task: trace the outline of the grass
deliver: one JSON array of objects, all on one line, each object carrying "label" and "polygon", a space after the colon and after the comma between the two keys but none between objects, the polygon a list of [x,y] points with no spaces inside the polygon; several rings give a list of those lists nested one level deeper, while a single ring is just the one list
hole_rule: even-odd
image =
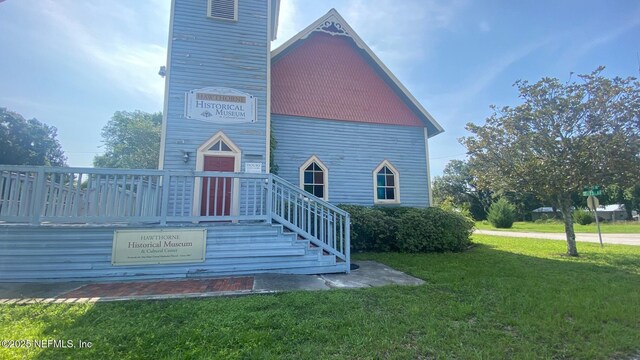
[{"label": "grass", "polygon": [[377,288],[315,292],[296,292],[245,297],[152,301],[135,301],[91,304],[20,305],[0,306],[0,332],[2,339],[67,339],[92,341],[91,349],[0,350],[1,359],[110,359],[187,359],[290,358],[351,359],[480,358],[570,358],[595,359],[624,358],[640,350],[640,247],[611,245],[602,249],[596,244],[580,243],[581,258],[565,258],[563,242],[476,235],[474,248],[462,254],[358,254],[355,258],[377,260],[426,280],[426,285],[411,287],[392,286]]},{"label": "grass", "polygon": [[[476,224],[476,228],[484,230],[510,231],[521,232],[563,233],[565,232],[563,223],[559,221],[555,221],[542,223],[528,222],[514,222],[513,227],[508,229],[500,229],[493,227],[488,221],[478,221]],[[600,223],[602,233],[640,233],[640,222],[634,221],[630,222]],[[597,227],[595,223],[588,225],[581,225],[576,223],[574,226],[575,233],[597,233]]]}]

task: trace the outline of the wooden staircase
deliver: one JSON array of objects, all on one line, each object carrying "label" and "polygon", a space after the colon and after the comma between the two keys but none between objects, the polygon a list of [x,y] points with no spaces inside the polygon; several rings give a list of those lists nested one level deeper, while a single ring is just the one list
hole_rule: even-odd
[{"label": "wooden staircase", "polygon": [[188,226],[207,227],[206,259],[204,263],[136,266],[111,266],[111,249],[114,227],[102,226],[89,228],[74,226],[37,227],[18,225],[0,227],[0,281],[46,281],[77,280],[81,281],[166,278],[190,278],[265,273],[311,274],[345,272],[346,264],[305,239],[299,239],[296,233],[285,231],[282,225],[263,223],[248,224],[215,223]]},{"label": "wooden staircase", "polygon": [[201,276],[209,276],[213,273],[222,275],[235,274],[271,273],[309,274],[345,272],[345,262],[337,261],[336,256],[327,253],[307,240],[299,238],[297,233],[286,231],[282,225],[270,224],[229,224],[209,228],[209,233],[206,258],[212,263],[206,267],[202,266],[187,275],[188,277]]}]

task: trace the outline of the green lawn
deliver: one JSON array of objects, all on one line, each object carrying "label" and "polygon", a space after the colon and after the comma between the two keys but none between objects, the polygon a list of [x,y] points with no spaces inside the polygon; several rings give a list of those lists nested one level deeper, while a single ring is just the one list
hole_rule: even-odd
[{"label": "green lawn", "polygon": [[424,279],[428,283],[417,287],[390,287],[316,292],[298,292],[245,297],[55,305],[0,306],[0,333],[3,339],[66,339],[92,341],[92,349],[0,350],[1,359],[111,359],[292,358],[376,359],[385,358],[413,359],[420,358],[550,358],[593,359],[623,358],[640,351],[640,247],[611,245],[601,248],[597,244],[579,243],[581,257],[576,259],[563,256],[564,242],[481,236],[475,236],[476,247],[461,254],[359,254],[357,259],[375,259]]},{"label": "green lawn", "polygon": [[[564,233],[564,224],[561,222],[542,223],[526,222],[515,222],[512,228],[508,229],[498,229],[494,227],[489,223],[485,221],[478,221],[476,224],[476,228],[486,230],[508,231],[525,232],[563,233]],[[605,223],[600,224],[602,233],[640,233],[640,222],[634,221],[636,222],[627,222]],[[588,225],[584,225],[574,224],[574,229],[576,233],[597,233],[597,227],[595,223]]]}]

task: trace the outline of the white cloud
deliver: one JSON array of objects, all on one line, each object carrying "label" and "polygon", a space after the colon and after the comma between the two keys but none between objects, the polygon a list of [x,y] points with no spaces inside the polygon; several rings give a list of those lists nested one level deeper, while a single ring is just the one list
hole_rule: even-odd
[{"label": "white cloud", "polygon": [[466,1],[462,0],[445,1],[433,0],[422,0],[418,2],[408,1],[386,0],[377,1],[373,7],[370,1],[356,0],[347,5],[345,16],[352,26],[363,38],[377,55],[386,63],[394,63],[400,67],[402,63],[419,60],[429,55],[438,36],[434,36],[437,31],[450,30],[456,26],[456,18],[459,13],[466,5]]},{"label": "white cloud", "polygon": [[278,21],[278,28],[277,39],[273,42],[272,47],[274,49],[295,35],[299,31],[298,26],[296,19],[296,13],[297,9],[295,4],[293,0],[280,0],[280,9]]},{"label": "white cloud", "polygon": [[470,80],[466,80],[462,86],[461,90],[453,92],[440,94],[430,100],[434,103],[438,103],[440,108],[445,108],[454,109],[449,112],[450,118],[456,118],[458,113],[464,109],[466,105],[489,87],[504,71],[517,62],[525,58],[534,52],[556,40],[553,36],[539,41],[530,43],[515,49],[495,58],[489,66],[483,66],[477,69],[477,72],[470,74]]},{"label": "white cloud", "polygon": [[142,6],[140,10],[152,9],[150,13],[141,14],[138,9],[128,6],[130,3],[119,3],[115,1],[78,2],[67,0],[43,0],[37,8],[56,31],[53,41],[59,42],[62,47],[70,51],[70,56],[78,56],[96,68],[118,88],[136,95],[141,95],[160,104],[163,100],[164,82],[157,74],[158,68],[166,62],[166,46],[150,39],[151,35],[167,33],[169,8],[168,2],[156,0],[154,6]]},{"label": "white cloud", "polygon": [[578,58],[589,52],[595,48],[610,42],[614,40],[625,33],[636,27],[640,25],[640,11],[636,11],[634,16],[632,16],[630,21],[625,22],[621,25],[609,31],[602,33],[583,44],[576,50],[572,54],[573,58]]}]

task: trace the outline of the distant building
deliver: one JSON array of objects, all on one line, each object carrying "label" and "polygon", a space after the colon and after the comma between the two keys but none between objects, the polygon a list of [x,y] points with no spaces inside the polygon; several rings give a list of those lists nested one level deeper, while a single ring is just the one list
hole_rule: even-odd
[{"label": "distant building", "polygon": [[561,218],[561,214],[559,211],[555,211],[553,207],[541,207],[532,211],[532,220],[534,221],[540,219],[544,219]]},{"label": "distant building", "polygon": [[613,204],[609,205],[606,205],[598,207],[597,212],[599,218],[608,221],[617,221],[628,220],[629,216],[624,204]]}]

